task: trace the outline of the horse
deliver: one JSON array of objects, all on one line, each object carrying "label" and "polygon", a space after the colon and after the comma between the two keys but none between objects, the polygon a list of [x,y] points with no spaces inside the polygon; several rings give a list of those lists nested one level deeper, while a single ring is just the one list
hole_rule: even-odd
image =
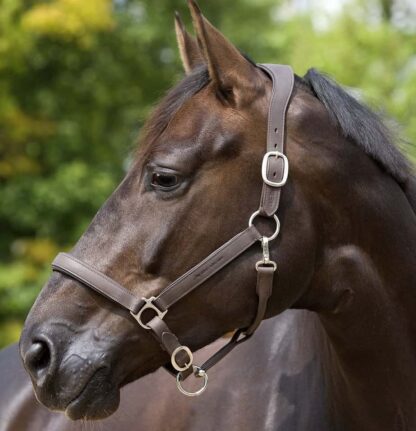
[{"label": "horse", "polygon": [[[303,309],[315,314],[322,336],[315,348],[322,358],[320,397],[324,399],[331,430],[409,430],[415,427],[416,376],[414,338],[416,238],[416,182],[411,165],[394,144],[394,137],[379,117],[326,76],[312,69],[303,78],[297,77],[286,115],[286,154],[290,164],[290,176],[282,191],[278,216],[281,222],[281,234],[270,245],[270,254],[278,268],[264,318],[276,316],[289,309]],[[139,148],[128,174],[99,211],[70,254],[125,287],[134,298],[157,296],[166,286],[242,229],[256,208],[263,181],[259,173],[267,137],[268,109],[273,87],[269,76],[235,47],[203,15],[196,4],[188,0],[198,41],[194,41],[177,18],[176,31],[186,76],[159,104],[148,122]],[[39,401],[51,410],[63,411],[72,419],[103,419],[116,411],[120,402],[120,388],[157,370],[167,362],[167,355],[149,332],[140,328],[130,313],[73,278],[55,271],[40,293],[27,318],[20,342],[20,353]],[[193,352],[237,328],[249,328],[258,309],[255,266],[260,250],[251,246],[232,262],[176,304],[163,319]],[[254,406],[266,402],[271,409],[280,392],[263,401],[261,389],[257,389]],[[247,368],[232,388],[244,398],[244,378]],[[281,367],[292,357],[283,355],[275,367]],[[310,430],[326,429],[323,419]],[[304,344],[306,337],[296,330],[297,340]],[[225,416],[226,403],[215,408]],[[309,429],[295,423],[290,430]],[[294,397],[303,397],[300,389]]]},{"label": "horse", "polygon": [[[310,430],[330,431],[322,375],[322,360],[319,345],[323,339],[316,317],[313,313],[300,310],[289,310],[265,322],[249,343],[244,344],[219,363],[210,379],[210,388],[203,396],[196,398],[177,397],[175,386],[169,384],[170,376],[162,369],[122,387],[120,407],[113,415],[98,422],[73,421],[58,412],[51,412],[36,401],[30,380],[19,359],[17,345],[13,345],[0,353],[0,370],[8,370],[2,377],[2,390],[0,394],[0,431],[40,430],[45,431],[82,431],[90,429],[100,431],[129,431],[139,429],[144,431],[195,430],[205,431],[223,429],[236,430],[277,430],[281,431]],[[200,351],[197,355],[202,357],[212,354],[224,341],[218,340]]]}]

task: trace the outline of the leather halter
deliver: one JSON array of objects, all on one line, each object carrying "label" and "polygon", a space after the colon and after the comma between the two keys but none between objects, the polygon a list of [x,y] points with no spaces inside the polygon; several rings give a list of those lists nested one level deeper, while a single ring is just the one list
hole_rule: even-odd
[{"label": "leather halter", "polygon": [[[250,338],[265,316],[268,300],[272,292],[274,272],[277,264],[269,258],[269,242],[277,237],[280,229],[280,223],[276,213],[279,206],[281,189],[287,181],[289,165],[288,160],[284,154],[285,132],[285,120],[287,108],[293,90],[294,78],[292,69],[287,65],[258,64],[271,77],[273,86],[268,115],[267,144],[267,151],[263,158],[262,173],[263,185],[259,209],[253,213],[249,221],[249,226],[213,252],[207,257],[161,291],[157,297],[138,298],[127,289],[98,270],[69,254],[59,253],[52,264],[52,269],[70,277],[110,299],[128,310],[142,328],[150,330],[161,346],[171,356],[171,364],[164,367],[176,375],[177,384],[180,391],[189,396],[198,395],[205,390],[208,378],[206,371],[214,365],[239,344]],[[256,263],[258,306],[256,315],[249,327],[237,329],[230,341],[203,364],[199,366],[194,365],[192,353],[188,347],[182,345],[166,324],[164,318],[169,308],[247,250],[257,241],[262,242],[263,258]],[[275,219],[276,229],[271,237],[262,236],[252,222],[258,215]],[[180,382],[193,373],[195,377],[202,377],[204,381],[203,385],[197,392],[188,392],[182,386]],[[152,310],[154,317],[144,322],[144,310]]]}]

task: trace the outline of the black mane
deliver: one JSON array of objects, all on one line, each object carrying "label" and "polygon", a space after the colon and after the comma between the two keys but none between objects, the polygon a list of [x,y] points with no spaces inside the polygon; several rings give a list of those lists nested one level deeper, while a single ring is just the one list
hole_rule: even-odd
[{"label": "black mane", "polygon": [[375,161],[402,186],[405,186],[412,176],[410,163],[395,144],[395,137],[391,130],[385,125],[380,117],[366,106],[359,102],[330,78],[314,69],[310,69],[303,79],[317,97],[324,105],[334,121],[340,128],[344,136],[350,139]]}]

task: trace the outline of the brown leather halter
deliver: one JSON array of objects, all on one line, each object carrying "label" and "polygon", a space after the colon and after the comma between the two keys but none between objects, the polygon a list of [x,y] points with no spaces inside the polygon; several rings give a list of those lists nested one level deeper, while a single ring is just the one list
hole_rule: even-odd
[{"label": "brown leather halter", "polygon": [[[261,64],[259,66],[271,77],[273,86],[268,115],[267,151],[263,158],[262,171],[263,186],[259,209],[252,214],[249,221],[249,226],[213,252],[202,261],[166,287],[157,297],[143,298],[136,297],[128,290],[91,266],[66,253],[59,253],[52,264],[53,270],[65,274],[91,288],[129,310],[131,314],[142,328],[150,330],[162,347],[171,356],[171,364],[164,367],[176,375],[177,384],[180,391],[189,396],[199,395],[206,389],[208,378],[207,371],[239,344],[249,339],[264,318],[268,300],[272,292],[274,272],[277,264],[269,258],[269,242],[276,238],[280,229],[280,223],[276,213],[279,206],[281,189],[287,181],[289,165],[284,152],[286,111],[293,90],[294,78],[292,69],[287,65]],[[263,259],[256,263],[258,306],[256,316],[249,327],[236,330],[230,341],[203,364],[199,366],[194,365],[192,351],[187,347],[182,345],[163,320],[170,307],[196,288],[253,245],[257,240],[262,242]],[[275,231],[271,237],[262,236],[252,222],[258,215],[274,219],[276,224]],[[202,387],[195,392],[188,392],[182,386],[180,382],[193,373],[195,377],[202,377],[204,381]],[[143,313],[146,309],[155,313],[152,319],[143,322]]]}]

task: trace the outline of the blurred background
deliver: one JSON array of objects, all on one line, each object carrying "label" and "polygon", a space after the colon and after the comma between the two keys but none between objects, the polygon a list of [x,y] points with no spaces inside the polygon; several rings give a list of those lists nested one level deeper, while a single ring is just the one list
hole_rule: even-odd
[{"label": "blurred background", "polygon": [[[58,250],[68,249],[82,233],[97,210],[122,178],[143,123],[151,108],[170,86],[183,75],[177,52],[173,22],[174,9],[180,11],[187,25],[191,28],[185,0],[0,0],[0,347],[17,340],[26,314],[50,272],[49,265]],[[303,75],[311,65],[327,72],[357,96],[396,120],[406,140],[405,151],[415,161],[416,154],[416,105],[416,3],[412,0],[233,0],[198,0],[205,15],[255,61],[291,64],[297,74]]]}]

